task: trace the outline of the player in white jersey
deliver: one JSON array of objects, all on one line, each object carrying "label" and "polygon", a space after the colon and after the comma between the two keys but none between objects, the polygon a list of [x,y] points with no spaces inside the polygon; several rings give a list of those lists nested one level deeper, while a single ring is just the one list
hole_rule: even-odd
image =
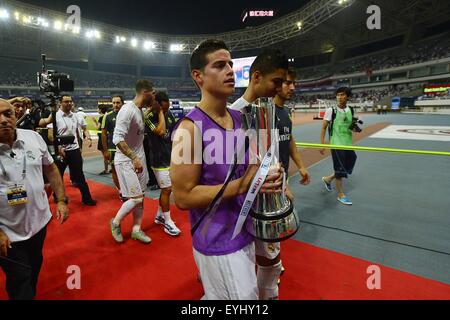
[{"label": "player in white jersey", "polygon": [[141,230],[141,225],[143,216],[144,198],[144,194],[148,180],[148,172],[146,166],[146,161],[143,144],[144,136],[144,122],[142,108],[151,106],[154,101],[154,93],[153,84],[147,80],[138,80],[136,84],[136,95],[133,101],[124,104],[117,115],[113,138],[113,142],[117,148],[114,160],[114,164],[117,174],[121,190],[122,196],[128,198],[122,205],[115,217],[110,222],[111,231],[114,238],[117,242],[123,242],[123,237],[121,233],[120,222],[128,213],[133,212],[133,228],[131,236],[132,240],[138,240],[144,243],[150,243],[151,239]]}]

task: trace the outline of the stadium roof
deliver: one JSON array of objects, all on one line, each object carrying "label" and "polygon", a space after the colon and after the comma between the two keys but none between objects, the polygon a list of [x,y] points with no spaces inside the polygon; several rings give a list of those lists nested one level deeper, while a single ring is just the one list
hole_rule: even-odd
[{"label": "stadium roof", "polygon": [[[259,25],[280,17],[300,8],[311,0],[284,0],[280,1],[266,0],[224,1],[197,0],[189,1],[183,0],[155,1],[135,0],[131,1],[115,0],[79,0],[75,1],[69,0],[20,0],[23,2],[53,10],[64,12],[69,5],[75,4],[80,7],[82,17],[88,19],[113,25],[119,27],[157,33],[180,35],[211,34],[238,30],[246,27]],[[260,10],[274,10],[274,17],[248,17],[242,22],[242,13],[251,9]]]},{"label": "stadium roof", "polygon": [[[172,9],[167,9],[165,4],[160,2],[153,9],[148,3],[155,1],[96,1],[78,0],[82,19],[81,30],[67,29],[61,21],[66,18],[65,7],[72,0],[61,0],[57,2],[49,0],[3,0],[6,9],[0,8],[0,17],[9,15],[10,19],[0,19],[0,40],[11,41],[28,39],[33,42],[37,39],[45,39],[53,35],[61,34],[63,38],[87,38],[81,43],[98,41],[105,44],[111,44],[118,48],[128,48],[152,53],[177,53],[190,54],[201,41],[208,38],[218,38],[224,40],[232,51],[246,54],[250,51],[272,46],[276,46],[293,57],[332,52],[337,48],[351,47],[399,35],[405,35],[403,43],[407,43],[427,27],[450,20],[450,1],[434,0],[376,0],[283,0],[276,18],[255,18],[254,23],[261,21],[259,25],[243,28],[242,22],[233,16],[243,8],[250,8],[257,4],[259,9],[272,9],[264,5],[269,1],[244,1],[244,5],[232,0],[226,4],[214,4],[214,8],[208,10],[205,4],[206,0],[191,1],[188,6],[179,0],[175,1],[167,1]],[[367,9],[372,3],[381,6],[382,26],[381,30],[369,30],[366,25]],[[168,34],[171,27],[181,28],[183,34]],[[39,34],[32,33],[27,37],[25,31],[31,27],[39,30]],[[215,34],[215,27],[233,30]],[[47,26],[43,27],[39,17],[45,17]],[[153,29],[153,21],[163,29]],[[123,10],[124,3],[130,3],[129,8]],[[13,31],[23,31],[19,37]],[[194,32],[196,27],[201,27],[200,32]],[[206,18],[204,20],[199,18],[203,14]],[[16,28],[17,24],[26,28]],[[185,18],[189,27],[185,27]],[[138,31],[143,28],[150,31]]]},{"label": "stadium roof", "polygon": [[[351,5],[356,0],[317,0],[309,1],[302,7],[289,13],[258,26],[219,33],[214,33],[205,27],[203,34],[173,35],[165,33],[147,32],[138,31],[134,29],[118,27],[116,24],[112,25],[88,19],[81,17],[81,24],[73,22],[72,17],[64,12],[54,10],[13,0],[5,0],[5,7],[1,9],[4,22],[10,20],[14,24],[39,29],[45,34],[57,32],[65,35],[80,36],[92,40],[97,40],[108,43],[115,43],[119,46],[126,46],[136,48],[142,48],[147,51],[167,53],[172,52],[190,54],[201,41],[210,38],[216,38],[224,40],[232,51],[239,51],[263,48],[307,32]],[[99,17],[108,15],[112,7],[106,6],[104,14],[101,10],[97,13]],[[221,11],[216,20],[225,21],[229,17]],[[123,16],[128,16],[130,10],[124,11]],[[70,8],[74,9],[74,5],[68,8],[70,14]],[[76,10],[81,11],[79,5]],[[130,5],[131,9],[136,5]],[[168,23],[172,20],[167,18]],[[196,20],[191,17],[192,21]]]}]

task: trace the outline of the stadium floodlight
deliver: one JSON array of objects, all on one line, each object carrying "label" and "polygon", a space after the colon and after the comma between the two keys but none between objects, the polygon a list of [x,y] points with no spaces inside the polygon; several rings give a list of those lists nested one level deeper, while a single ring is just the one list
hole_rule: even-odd
[{"label": "stadium floodlight", "polygon": [[54,29],[60,31],[62,30],[63,26],[62,22],[60,20],[56,20],[55,22],[54,20]]},{"label": "stadium floodlight", "polygon": [[155,47],[155,43],[152,41],[145,41],[143,46],[145,50],[147,50],[154,49]]},{"label": "stadium floodlight", "polygon": [[101,39],[101,33],[97,30],[87,30],[85,34],[88,39]]},{"label": "stadium floodlight", "polygon": [[30,16],[23,16],[22,18],[22,22],[25,24],[30,24],[32,19],[31,18]]},{"label": "stadium floodlight", "polygon": [[37,19],[37,24],[45,28],[49,27],[49,24],[47,20],[43,18],[39,17]]},{"label": "stadium floodlight", "polygon": [[126,37],[122,36],[116,35],[115,40],[116,43],[118,44],[122,42],[125,42],[127,40]]},{"label": "stadium floodlight", "polygon": [[64,26],[64,30],[66,31],[70,31],[74,34],[79,34],[80,32],[80,28],[81,27],[68,24],[65,24]]},{"label": "stadium floodlight", "polygon": [[184,46],[183,44],[171,44],[170,47],[170,51],[173,52],[179,52],[183,50]]},{"label": "stadium floodlight", "polygon": [[16,20],[20,20],[20,13],[16,11],[15,11],[14,15]]},{"label": "stadium floodlight", "polygon": [[300,20],[298,23],[297,21],[297,26],[299,30],[302,28],[303,24]]},{"label": "stadium floodlight", "polygon": [[134,38],[132,38],[131,41],[131,46],[133,47],[137,47],[138,43],[138,40]]},{"label": "stadium floodlight", "polygon": [[10,16],[8,11],[5,9],[1,8],[0,11],[0,19],[9,19]]}]

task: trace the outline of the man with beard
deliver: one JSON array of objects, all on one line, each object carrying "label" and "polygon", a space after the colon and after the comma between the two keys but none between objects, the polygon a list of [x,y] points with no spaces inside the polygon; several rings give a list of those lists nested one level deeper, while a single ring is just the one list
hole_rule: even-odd
[{"label": "man with beard", "polygon": [[121,201],[125,201],[128,199],[123,198],[120,191],[120,185],[117,177],[117,173],[114,164],[114,160],[116,151],[116,147],[113,141],[113,136],[117,118],[119,112],[124,103],[123,97],[119,96],[113,96],[112,99],[113,110],[105,115],[102,122],[101,127],[102,132],[101,136],[103,149],[104,158],[108,160],[111,165],[111,169],[113,181],[119,193],[119,197]]},{"label": "man with beard", "polygon": [[151,242],[151,238],[146,235],[141,229],[141,225],[143,216],[144,200],[144,194],[148,180],[148,174],[146,166],[146,161],[143,144],[145,126],[142,108],[151,106],[154,101],[155,92],[153,88],[153,84],[147,80],[138,80],[135,87],[136,95],[133,100],[123,105],[117,116],[113,137],[113,142],[117,148],[114,161],[122,195],[129,199],[124,202],[114,218],[110,220],[110,225],[113,238],[119,243],[123,242],[123,237],[121,231],[120,224],[122,220],[128,213],[133,212],[134,221],[131,235],[131,239],[140,241],[147,244]]}]

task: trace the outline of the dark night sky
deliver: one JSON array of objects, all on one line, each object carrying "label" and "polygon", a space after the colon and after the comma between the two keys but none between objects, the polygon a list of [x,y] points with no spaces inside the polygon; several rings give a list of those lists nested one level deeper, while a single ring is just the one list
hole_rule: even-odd
[{"label": "dark night sky", "polygon": [[269,17],[248,19],[243,24],[240,17],[245,9],[271,9],[275,11],[275,17],[279,17],[303,6],[309,0],[257,0],[247,1],[183,0],[160,0],[154,1],[126,0],[99,0],[21,0],[24,2],[65,13],[67,7],[72,4],[78,5],[81,10],[81,17],[135,30],[172,34],[201,34],[216,33],[241,29],[271,21]]}]

